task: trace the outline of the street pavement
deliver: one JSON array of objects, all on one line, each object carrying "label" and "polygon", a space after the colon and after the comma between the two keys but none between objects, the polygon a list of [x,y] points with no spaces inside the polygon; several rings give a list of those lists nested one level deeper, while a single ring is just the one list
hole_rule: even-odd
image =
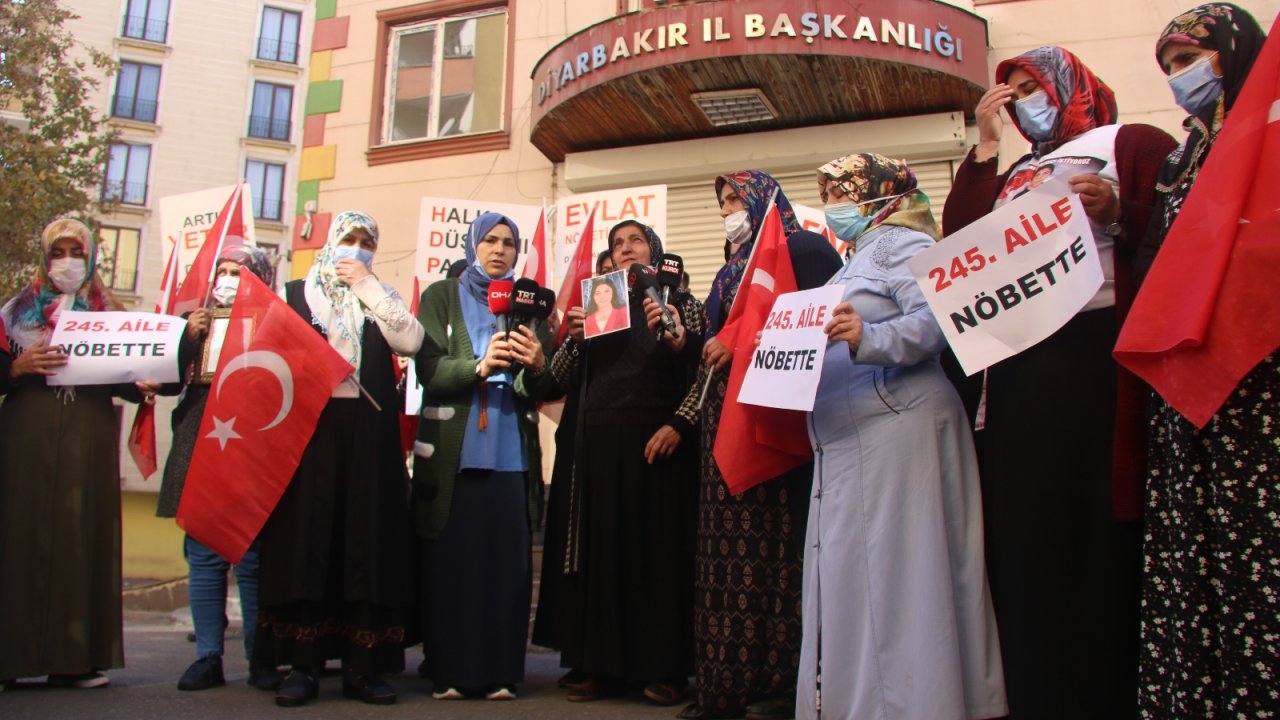
[{"label": "street pavement", "polygon": [[229,685],[200,692],[181,692],[176,689],[177,679],[194,659],[194,645],[186,639],[189,626],[180,622],[181,613],[128,612],[125,625],[125,669],[109,671],[110,687],[88,690],[47,688],[36,681],[0,692],[0,718],[7,720],[45,720],[59,718],[197,720],[236,720],[304,718],[348,719],[367,718],[402,718],[456,720],[513,718],[518,720],[658,718],[669,720],[684,706],[660,707],[647,702],[637,693],[629,697],[582,704],[567,702],[555,682],[564,671],[558,666],[558,655],[531,648],[526,660],[526,681],[519,688],[519,699],[505,703],[481,700],[437,701],[430,698],[430,685],[413,672],[422,658],[419,647],[406,651],[406,674],[387,678],[400,694],[396,705],[374,706],[341,697],[341,676],[333,672],[322,679],[319,699],[301,708],[277,708],[272,694],[247,686],[247,668],[239,635],[227,637],[224,670]]}]

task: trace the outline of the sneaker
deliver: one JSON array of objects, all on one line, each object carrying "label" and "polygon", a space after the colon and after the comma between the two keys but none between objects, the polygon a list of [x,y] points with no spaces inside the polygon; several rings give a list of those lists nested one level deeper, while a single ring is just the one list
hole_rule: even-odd
[{"label": "sneaker", "polygon": [[76,675],[48,675],[47,685],[55,687],[71,687],[83,689],[105,687],[109,685],[110,681],[108,677],[99,672],[95,671]]},{"label": "sneaker", "polygon": [[433,700],[457,700],[462,699],[466,696],[457,688],[448,686],[437,686],[432,693]]},{"label": "sneaker", "polygon": [[177,684],[178,689],[182,691],[197,691],[225,685],[222,657],[214,655],[210,655],[196,660],[183,674]]},{"label": "sneaker", "polygon": [[517,696],[514,686],[498,686],[485,693],[484,699],[494,701],[502,701],[515,700]]}]

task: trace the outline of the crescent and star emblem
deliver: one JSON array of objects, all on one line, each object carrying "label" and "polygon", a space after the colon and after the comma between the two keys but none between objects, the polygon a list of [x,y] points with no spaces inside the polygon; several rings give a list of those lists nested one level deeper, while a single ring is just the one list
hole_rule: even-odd
[{"label": "crescent and star emblem", "polygon": [[[246,351],[229,361],[226,371],[219,377],[214,389],[215,399],[219,394],[221,388],[227,379],[237,371],[250,368],[260,368],[268,371],[276,378],[280,385],[282,394],[281,405],[275,418],[265,426],[259,428],[259,432],[268,430],[280,424],[288,415],[291,410],[293,399],[293,379],[289,365],[281,356],[274,352],[260,350]],[[234,430],[235,416],[225,421],[213,416],[215,428],[205,437],[217,439],[221,449],[225,450],[227,442],[233,439],[244,439]]]}]

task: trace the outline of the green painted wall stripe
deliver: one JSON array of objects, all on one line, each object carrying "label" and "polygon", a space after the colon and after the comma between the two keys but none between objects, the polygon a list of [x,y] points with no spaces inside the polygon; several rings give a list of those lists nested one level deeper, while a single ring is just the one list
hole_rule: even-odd
[{"label": "green painted wall stripe", "polygon": [[337,0],[316,0],[316,19],[320,20],[332,18],[336,16],[336,10]]},{"label": "green painted wall stripe", "polygon": [[305,115],[311,115],[336,112],[341,108],[342,80],[341,79],[309,83],[306,100]]},{"label": "green painted wall stripe", "polygon": [[320,180],[309,180],[298,183],[296,208],[298,209],[298,213],[302,215],[306,202],[314,200],[318,202],[318,195],[320,187]]}]

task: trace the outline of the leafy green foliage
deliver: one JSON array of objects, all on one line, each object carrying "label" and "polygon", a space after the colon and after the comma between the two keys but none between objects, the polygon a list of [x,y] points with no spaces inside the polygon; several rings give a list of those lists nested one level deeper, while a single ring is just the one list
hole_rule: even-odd
[{"label": "leafy green foliage", "polygon": [[77,17],[54,0],[0,0],[0,110],[5,116],[0,123],[0,219],[0,298],[7,298],[27,283],[40,231],[50,221],[64,214],[80,218],[93,228],[92,214],[97,207],[104,168],[113,134],[104,115],[91,103],[90,94],[117,66],[107,53],[77,43],[63,23]]}]

